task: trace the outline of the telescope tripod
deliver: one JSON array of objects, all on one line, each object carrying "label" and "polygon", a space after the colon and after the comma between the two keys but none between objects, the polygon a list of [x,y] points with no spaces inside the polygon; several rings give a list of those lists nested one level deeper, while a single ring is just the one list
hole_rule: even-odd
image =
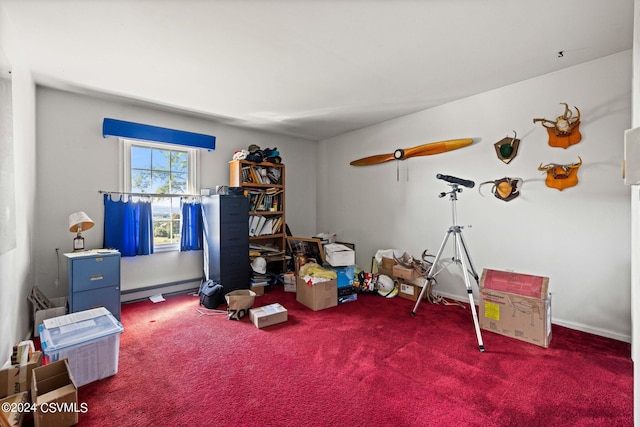
[{"label": "telescope tripod", "polygon": [[[457,225],[457,214],[456,209],[457,193],[462,192],[456,182],[471,183],[466,187],[473,187],[474,183],[470,181],[466,181],[455,178],[454,183],[448,183],[452,187],[451,191],[441,193],[438,197],[443,197],[449,194],[452,205],[452,216],[453,224],[447,231],[440,247],[434,259],[430,270],[427,275],[421,292],[410,315],[415,316],[418,307],[428,287],[427,285],[443,270],[453,262],[461,267],[468,295],[479,348],[480,352],[484,352],[484,348],[471,286],[470,273],[479,287],[478,276],[471,260],[469,252],[462,233],[463,227]],[[445,247],[450,237],[453,237],[454,254],[451,261],[438,270],[434,272],[442,256]],[[444,179],[439,174],[438,178]],[[453,177],[444,177],[453,179]]]}]

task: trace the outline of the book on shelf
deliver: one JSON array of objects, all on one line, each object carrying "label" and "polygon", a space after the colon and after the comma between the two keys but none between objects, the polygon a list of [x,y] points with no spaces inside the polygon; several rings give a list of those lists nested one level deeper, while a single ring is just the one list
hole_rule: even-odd
[{"label": "book on shelf", "polygon": [[248,190],[249,206],[249,211],[268,211],[272,212],[277,211],[282,207],[282,198],[283,190],[271,187],[264,190],[254,189]]},{"label": "book on shelf", "polygon": [[251,183],[255,183],[255,177],[252,170],[250,166],[243,166],[241,169],[241,182]]},{"label": "book on shelf", "polygon": [[259,166],[255,166],[252,168],[252,172],[255,178],[255,182],[258,183],[262,184],[266,184],[270,183],[269,179],[267,175],[267,170],[265,167]]},{"label": "book on shelf", "polygon": [[260,236],[276,234],[278,233],[282,225],[282,216],[280,215],[268,217],[263,215],[250,215],[249,220],[249,236]]},{"label": "book on shelf", "polygon": [[281,182],[281,170],[278,168],[274,167],[270,167],[267,171],[267,176],[272,184],[280,184]]},{"label": "book on shelf", "polygon": [[259,231],[258,235],[268,235],[273,234],[273,223],[274,219],[272,218],[267,218],[262,227]]},{"label": "book on shelf", "polygon": [[263,229],[267,221],[267,218],[263,216],[258,216],[258,222],[255,230],[255,234],[256,236],[263,235],[264,233]]},{"label": "book on shelf", "polygon": [[[262,184],[281,184],[281,170],[275,167],[257,166],[252,167],[246,167],[250,170],[246,173],[251,176],[251,180],[243,180],[246,182],[250,182]],[[244,166],[243,168],[243,174],[244,172]]]}]

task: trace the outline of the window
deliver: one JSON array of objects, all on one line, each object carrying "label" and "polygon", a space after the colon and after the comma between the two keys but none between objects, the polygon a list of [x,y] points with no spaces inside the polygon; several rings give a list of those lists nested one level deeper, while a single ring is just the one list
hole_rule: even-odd
[{"label": "window", "polygon": [[125,192],[152,194],[152,204],[154,247],[156,252],[179,249],[181,226],[181,220],[180,197],[163,197],[157,195],[164,194],[178,195],[187,194],[195,194],[197,186],[196,177],[198,154],[196,149],[179,147],[174,145],[124,140],[124,184]]}]

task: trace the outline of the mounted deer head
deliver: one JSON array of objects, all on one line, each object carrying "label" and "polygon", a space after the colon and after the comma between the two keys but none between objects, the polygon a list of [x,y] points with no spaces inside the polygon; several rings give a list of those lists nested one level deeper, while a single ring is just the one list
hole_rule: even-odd
[{"label": "mounted deer head", "polygon": [[564,189],[577,185],[578,181],[577,173],[579,168],[582,164],[582,160],[579,156],[579,162],[572,164],[561,165],[552,163],[545,165],[540,164],[538,170],[547,172],[545,183],[548,187],[557,189],[561,191]]},{"label": "mounted deer head", "polygon": [[581,135],[579,131],[580,117],[580,112],[578,108],[574,106],[577,112],[577,116],[575,118],[572,111],[569,108],[567,103],[560,103],[565,106],[565,110],[563,114],[557,117],[555,121],[544,119],[546,118],[534,118],[533,123],[539,122],[547,129],[549,136],[549,145],[553,147],[561,147],[566,149],[571,145],[577,144],[581,139]]}]

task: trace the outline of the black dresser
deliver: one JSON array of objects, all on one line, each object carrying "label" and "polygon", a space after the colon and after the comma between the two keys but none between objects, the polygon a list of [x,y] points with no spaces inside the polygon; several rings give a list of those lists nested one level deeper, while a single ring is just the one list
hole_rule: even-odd
[{"label": "black dresser", "polygon": [[204,246],[203,250],[205,279],[212,280],[221,284],[225,294],[236,289],[250,289],[249,241],[248,224],[249,219],[248,208],[248,200],[245,196],[235,195],[213,195],[211,196],[202,196],[204,227]]}]

